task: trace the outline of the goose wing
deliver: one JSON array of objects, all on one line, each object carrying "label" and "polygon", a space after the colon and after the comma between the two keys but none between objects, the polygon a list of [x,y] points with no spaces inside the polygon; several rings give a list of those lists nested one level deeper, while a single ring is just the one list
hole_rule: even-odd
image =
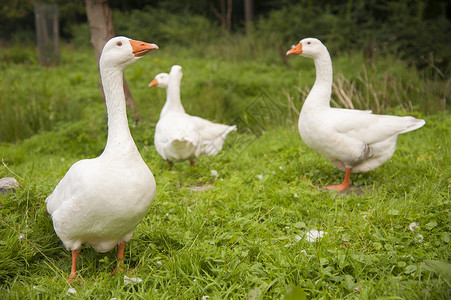
[{"label": "goose wing", "polygon": [[201,138],[203,147],[202,153],[208,155],[215,155],[222,150],[223,145],[226,138],[228,134],[236,129],[235,125],[231,126],[212,122],[208,120],[198,117],[192,117]]},{"label": "goose wing", "polygon": [[372,114],[371,111],[365,111],[345,109],[337,109],[333,108],[330,112],[330,120],[333,120],[335,130],[340,133],[342,133],[370,145],[383,141],[396,135],[417,129],[424,125],[425,121],[408,116],[404,117]]}]

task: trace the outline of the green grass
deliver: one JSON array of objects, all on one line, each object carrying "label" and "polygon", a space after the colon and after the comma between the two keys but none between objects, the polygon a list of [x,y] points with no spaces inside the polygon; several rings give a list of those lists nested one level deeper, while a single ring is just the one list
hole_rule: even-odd
[{"label": "green grass", "polygon": [[[302,287],[309,299],[343,298],[348,299],[447,299],[451,288],[445,272],[424,266],[426,260],[449,262],[451,221],[450,212],[451,118],[444,112],[423,116],[427,123],[419,130],[401,135],[394,157],[375,171],[351,176],[352,183],[365,192],[343,195],[324,191],[318,187],[341,182],[343,174],[303,144],[296,129],[297,115],[302,99],[296,87],[312,86],[314,73],[312,61],[299,58],[290,61],[291,67],[254,60],[248,62],[217,58],[200,58],[187,51],[165,54],[162,46],[160,52],[151,53],[125,72],[143,121],[137,124],[130,123],[133,138],[157,180],[157,193],[153,204],[126,247],[126,276],[141,279],[139,283],[125,285],[123,274],[110,276],[115,264],[115,251],[100,255],[88,246],[84,246],[77,267],[84,282],[72,284],[78,298],[127,299],[203,299],[243,299],[252,294],[258,299],[280,299],[294,286]],[[37,105],[37,115],[54,112],[55,118],[45,126],[30,127],[28,134],[20,133],[0,144],[0,177],[15,176],[25,188],[12,195],[0,197],[0,299],[65,297],[70,287],[65,281],[69,273],[71,255],[60,242],[45,211],[45,199],[72,164],[81,159],[99,156],[103,149],[106,137],[105,109],[97,88],[97,71],[88,50],[66,49],[61,68],[44,69],[36,65],[4,63],[1,67],[10,83],[1,85],[3,104],[9,103],[8,90],[13,87],[21,103],[17,105],[14,122],[20,129],[23,121],[33,115],[25,114],[27,97],[32,95],[53,103],[50,107]],[[147,89],[147,84],[158,72],[166,72],[175,63],[183,66],[182,99],[188,112],[221,122],[238,124],[241,130],[228,136],[224,150],[214,157],[200,157],[193,169],[186,163],[176,164],[171,172],[152,146],[154,127],[165,98],[163,89]],[[344,59],[336,61],[336,69],[348,78],[357,80],[363,68],[349,68],[348,63],[359,58]],[[305,233],[316,229],[326,232],[323,238],[308,243]],[[396,105],[397,99],[388,99],[396,104],[386,107],[402,115],[411,112]],[[193,191],[192,187],[211,187],[204,191]],[[404,67],[394,64],[385,73]],[[422,106],[420,99],[411,99],[418,108]],[[413,223],[418,224],[414,232],[408,228]],[[404,79],[416,74],[400,73]],[[218,179],[211,175],[212,170],[218,171]]]},{"label": "green grass", "polygon": [[[363,194],[338,195],[320,190],[318,186],[339,182],[343,175],[322,158],[304,146],[295,130],[291,128],[274,128],[257,137],[249,134],[233,134],[227,142],[224,151],[215,157],[201,157],[194,169],[187,163],[176,164],[171,172],[152,146],[145,145],[147,123],[140,124],[132,130],[144,158],[156,177],[158,189],[154,203],[126,249],[127,276],[141,278],[143,282],[125,286],[122,275],[110,276],[115,263],[114,252],[99,254],[86,245],[83,249],[78,266],[83,283],[73,285],[81,298],[138,298],[151,296],[155,298],[200,298],[206,294],[214,299],[245,298],[255,287],[262,298],[280,298],[291,285],[302,286],[310,298],[337,298],[354,297],[368,299],[387,297],[445,299],[450,288],[441,276],[422,267],[426,260],[449,260],[450,244],[449,190],[450,140],[451,117],[436,116],[427,118],[427,127],[400,137],[397,151],[392,159],[382,167],[368,173],[351,177],[354,184],[365,189]],[[11,196],[1,197],[1,280],[3,297],[31,298],[64,295],[70,287],[65,282],[70,266],[70,256],[54,233],[51,222],[45,213],[44,200],[70,165],[78,159],[95,156],[102,148],[100,138],[98,149],[82,142],[80,153],[73,154],[56,144],[47,143],[48,134],[42,134],[21,144],[1,147],[2,156],[7,158],[8,167],[23,178],[24,189]],[[312,228],[327,232],[323,238],[313,243],[307,242],[303,235]],[[212,188],[202,192],[188,188],[211,184]],[[0,170],[1,177],[13,175],[3,166]],[[85,128],[74,126],[71,130],[81,134]],[[419,225],[415,231],[408,230],[413,221]],[[219,171],[218,180],[211,176],[211,170]],[[49,147],[35,148],[39,141]],[[63,129],[53,136],[65,135]]]},{"label": "green grass", "polygon": [[[165,91],[157,88],[150,89],[146,86],[159,72],[168,72],[173,64],[179,64],[183,67],[184,77],[182,81],[182,101],[187,111],[195,115],[200,115],[216,121],[229,123],[238,118],[243,118],[247,107],[254,101],[268,100],[285,113],[266,121],[272,125],[284,125],[297,123],[295,112],[300,110],[303,101],[315,78],[313,60],[306,58],[282,56],[278,48],[253,47],[252,40],[241,39],[224,40],[201,47],[197,45],[191,49],[164,44],[160,45],[160,50],[153,52],[137,63],[129,67],[125,73],[137,108],[143,118],[155,123],[165,99]],[[29,48],[0,48],[0,57],[4,58],[0,65],[3,76],[0,82],[0,143],[20,141],[42,131],[52,130],[64,123],[77,121],[92,115],[101,116],[104,111],[98,88],[98,76],[92,49],[75,48],[64,45],[61,55],[61,66],[52,68],[43,67],[36,64],[36,51]],[[338,57],[333,57],[335,80],[339,87],[353,99],[355,108],[371,109],[379,113],[413,114],[417,115],[445,113],[447,98],[451,91],[451,80],[435,80],[389,56],[375,58],[371,64],[365,62],[360,53],[344,54]],[[333,99],[340,104],[340,90],[334,89]]]}]

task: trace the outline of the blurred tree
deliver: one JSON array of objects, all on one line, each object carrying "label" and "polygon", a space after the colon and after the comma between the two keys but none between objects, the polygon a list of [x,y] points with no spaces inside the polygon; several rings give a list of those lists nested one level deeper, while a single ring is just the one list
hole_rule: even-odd
[{"label": "blurred tree", "polygon": [[[106,42],[110,39],[115,36],[113,21],[113,13],[108,4],[108,0],[86,0],[85,5],[91,36],[91,42],[94,48],[97,63],[99,63],[101,53]],[[140,115],[135,106],[133,100],[129,87],[124,77],[124,90],[127,107],[133,111],[135,121],[140,122]],[[103,88],[101,89],[104,98]]]},{"label": "blurred tree", "polygon": [[247,33],[249,33],[249,29],[253,21],[253,0],[244,0],[245,19],[246,29]]},{"label": "blurred tree", "polygon": [[113,22],[113,13],[108,4],[108,0],[86,0],[85,3],[86,11],[88,22],[90,29],[91,37],[90,41],[93,46],[97,62],[99,62],[100,56],[103,48],[106,42],[110,39],[115,36]]},{"label": "blurred tree", "polygon": [[226,34],[230,32],[232,27],[232,13],[233,1],[231,0],[227,0],[227,4],[226,5],[226,0],[221,0],[220,3],[220,9],[219,11],[213,3],[211,3],[211,8],[214,14],[220,22],[221,24],[222,31]]},{"label": "blurred tree", "polygon": [[60,57],[59,44],[60,35],[59,31],[58,14],[58,7],[56,4],[42,3],[35,3],[35,10],[36,37],[38,48],[38,53],[39,63],[47,66],[58,65]]}]

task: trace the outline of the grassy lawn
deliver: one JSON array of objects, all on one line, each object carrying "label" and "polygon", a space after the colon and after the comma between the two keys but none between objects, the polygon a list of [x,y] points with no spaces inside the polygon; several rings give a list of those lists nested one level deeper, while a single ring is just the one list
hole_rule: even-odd
[{"label": "grassy lawn", "polygon": [[[77,267],[83,282],[67,284],[71,258],[54,232],[44,201],[71,165],[82,158],[96,157],[102,152],[106,139],[105,109],[97,85],[97,69],[91,52],[68,50],[61,67],[47,69],[31,64],[2,64],[1,105],[16,101],[2,114],[5,142],[0,144],[0,177],[16,177],[25,188],[12,195],[0,196],[0,298],[59,298],[67,295],[84,299],[245,299],[280,299],[293,287],[302,287],[308,298],[409,299],[448,299],[450,292],[449,266],[436,261],[449,262],[451,231],[450,201],[451,169],[451,118],[445,111],[427,115],[387,105],[385,112],[414,115],[426,119],[426,125],[419,130],[401,135],[394,157],[379,168],[364,174],[355,174],[350,178],[355,187],[349,195],[323,191],[320,186],[342,182],[343,174],[303,144],[297,131],[297,112],[301,106],[300,88],[310,87],[314,79],[313,63],[307,59],[290,60],[291,68],[287,69],[283,64],[194,57],[182,52],[178,57],[161,54],[145,57],[125,72],[142,119],[137,125],[130,121],[131,131],[137,145],[157,180],[157,195],[147,215],[137,228],[125,254],[126,272],[110,276],[115,264],[115,251],[100,255],[89,246],[83,246]],[[229,136],[221,153],[214,157],[200,157],[193,169],[188,162],[176,164],[171,171],[153,147],[154,127],[165,99],[163,89],[148,89],[147,85],[157,73],[168,72],[172,64],[180,64],[184,69],[182,100],[188,113],[229,124],[237,124],[240,131]],[[338,72],[357,82],[362,70],[359,58],[351,57],[336,61]],[[378,68],[407,77],[412,76],[396,63],[384,69],[382,60]],[[313,240],[308,232],[320,230],[323,236]],[[412,108],[429,106],[413,100]],[[421,83],[412,80],[412,84],[418,89]],[[355,69],[347,67],[357,61]],[[407,84],[397,89],[410,89]]]}]

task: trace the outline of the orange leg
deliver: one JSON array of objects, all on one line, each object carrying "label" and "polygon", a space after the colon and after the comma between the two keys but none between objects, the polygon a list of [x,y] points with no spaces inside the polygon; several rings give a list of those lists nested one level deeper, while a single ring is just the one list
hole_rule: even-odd
[{"label": "orange leg", "polygon": [[169,170],[171,170],[173,165],[173,162],[171,161],[166,161],[168,162]]},{"label": "orange leg", "polygon": [[352,170],[351,168],[346,168],[345,171],[346,171],[344,180],[341,184],[337,185],[333,185],[325,187],[325,189],[330,190],[342,191],[346,189],[350,186],[350,178]]},{"label": "orange leg", "polygon": [[118,244],[117,245],[117,264],[115,269],[112,274],[113,274],[117,271],[124,271],[120,268],[120,264],[124,264],[124,259],[123,261],[124,253],[125,244],[126,243],[122,242]]},{"label": "orange leg", "polygon": [[191,167],[194,167],[195,166],[195,162],[196,161],[192,160],[190,162]]},{"label": "orange leg", "polygon": [[72,263],[71,272],[67,281],[70,282],[73,280],[76,280],[77,276],[76,267],[78,256],[81,251],[81,247],[80,249],[74,250],[72,250]]}]

